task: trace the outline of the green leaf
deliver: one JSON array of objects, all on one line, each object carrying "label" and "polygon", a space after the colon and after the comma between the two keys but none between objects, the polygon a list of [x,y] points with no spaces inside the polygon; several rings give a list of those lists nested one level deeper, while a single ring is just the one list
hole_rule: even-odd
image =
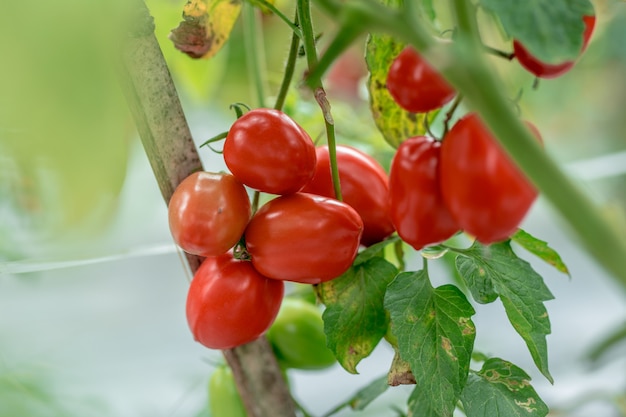
[{"label": "green leaf", "polygon": [[339,278],[318,285],[317,289],[320,299],[326,306],[323,316],[325,333],[327,337],[327,345],[333,351],[339,362],[348,372],[357,373],[356,366],[363,358],[369,356],[388,329],[388,318],[383,306],[383,302],[386,288],[397,273],[397,269],[390,263],[379,257],[374,257],[361,264],[354,266]]},{"label": "green leaf", "polygon": [[559,254],[552,248],[548,246],[547,242],[541,240],[533,236],[521,229],[520,229],[510,238],[515,242],[531,253],[535,255],[544,261],[553,266],[559,271],[568,275],[570,275],[569,270],[562,260]]},{"label": "green leaf", "polygon": [[409,408],[417,417],[451,417],[467,378],[476,330],[470,316],[476,313],[463,294],[457,287],[448,284],[437,288],[432,287],[426,270],[415,272],[400,273],[389,286],[385,298],[385,306],[390,314],[392,333],[398,338],[398,347],[401,357],[409,363],[416,381],[416,387],[409,401]]},{"label": "green leaf", "polygon": [[358,391],[349,401],[350,407],[354,410],[358,411],[363,410],[373,401],[385,392],[389,387],[387,380],[387,376],[383,375],[370,383]]},{"label": "green leaf", "polygon": [[[398,106],[386,87],[387,74],[392,63],[396,56],[401,52],[405,45],[390,36],[377,34],[372,34],[368,39],[366,49],[366,62],[370,74],[367,85],[370,97],[370,106],[375,123],[386,141],[396,149],[406,138],[426,134],[425,115],[408,112]],[[402,5],[402,0],[385,0],[381,2],[390,7],[398,7]],[[437,111],[426,114],[429,122],[433,120]]]},{"label": "green leaf", "polygon": [[622,325],[615,329],[607,336],[606,336],[593,346],[591,350],[586,354],[586,359],[593,363],[596,363],[607,356],[607,353],[620,344],[626,344],[626,321]]},{"label": "green leaf", "polygon": [[554,298],[541,277],[532,268],[529,263],[517,257],[507,242],[485,246],[475,242],[469,249],[461,251],[457,250],[461,256],[457,257],[456,264],[458,271],[467,284],[475,300],[480,303],[488,303],[494,301],[497,297],[501,299],[510,322],[524,340],[537,367],[549,381],[554,382],[548,370],[546,335],[550,333],[550,321],[543,302]]},{"label": "green leaf", "polygon": [[582,34],[584,30],[583,15],[594,15],[593,5],[587,0],[480,0],[481,5],[498,16],[504,29],[510,36],[519,41],[537,58],[547,63],[558,63],[577,58],[582,48]]},{"label": "green leaf", "polygon": [[375,244],[369,247],[358,254],[354,262],[354,265],[358,265],[364,263],[373,258],[380,256],[384,248],[388,245],[400,241],[400,238],[397,236],[393,236],[389,238]]},{"label": "green leaf", "polygon": [[465,412],[467,417],[490,417],[495,416],[518,417],[544,417],[550,411],[530,384],[530,377],[521,369],[511,363],[498,358],[491,358],[485,362],[482,368],[478,373],[470,375],[461,397]]}]

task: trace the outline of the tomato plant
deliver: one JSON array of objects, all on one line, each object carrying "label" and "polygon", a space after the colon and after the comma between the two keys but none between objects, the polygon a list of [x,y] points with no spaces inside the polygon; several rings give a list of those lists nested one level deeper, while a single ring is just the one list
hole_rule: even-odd
[{"label": "tomato plant", "polygon": [[389,198],[391,210],[391,217],[400,237],[416,249],[419,250],[426,246],[442,242],[452,236],[459,230],[459,226],[444,203],[440,187],[440,163],[441,143],[425,136],[408,138],[398,148],[391,165]]},{"label": "tomato plant", "polygon": [[[367,246],[382,240],[393,232],[394,228],[389,217],[389,203],[387,197],[389,185],[389,180],[387,174],[379,163],[369,155],[352,147],[339,145],[336,149],[336,156],[343,201],[355,209],[363,221],[364,226],[361,243]],[[323,146],[316,149],[317,161],[314,177],[301,191],[328,197],[334,197],[334,192],[328,146]]]},{"label": "tomato plant", "polygon": [[186,314],[190,329],[198,342],[211,349],[229,349],[253,341],[267,331],[278,313],[284,292],[284,282],[268,279],[255,270],[250,262],[234,259],[231,252],[219,256],[206,258],[194,276],[189,288],[186,307]]},{"label": "tomato plant", "polygon": [[505,240],[514,233],[537,197],[537,190],[509,158],[477,114],[470,113],[459,120],[445,136],[441,150],[440,177],[443,200],[462,229],[474,236],[482,243],[487,244]]},{"label": "tomato plant", "polygon": [[232,174],[246,185],[257,190],[273,194],[289,194],[299,190],[313,177],[316,161],[314,144],[309,136],[296,122],[283,112],[275,109],[260,108],[252,110],[240,117],[231,127],[225,140],[223,152],[225,162]]},{"label": "tomato plant", "polygon": [[422,113],[438,109],[453,99],[456,94],[454,88],[413,48],[407,45],[392,63],[387,76],[387,89],[399,105],[408,111],[418,113]]},{"label": "tomato plant", "polygon": [[267,333],[268,338],[276,354],[277,358],[284,367],[289,368],[309,370],[323,369],[333,365],[336,361],[334,355],[326,346],[326,337],[324,333],[322,315],[318,307],[304,300],[286,297],[282,304],[277,317]]},{"label": "tomato plant", "polygon": [[185,252],[201,256],[216,256],[224,253],[234,246],[240,239],[251,215],[250,202],[245,188],[234,176],[227,174],[203,172],[195,172],[181,182],[171,197],[168,207],[169,228],[175,241]]},{"label": "tomato plant", "polygon": [[252,218],[245,232],[246,245],[254,267],[265,276],[280,280],[314,284],[334,279],[343,273],[350,267],[356,256],[364,224],[357,212],[348,205],[333,199],[306,193],[297,193],[279,197],[265,204]]},{"label": "tomato plant", "polygon": [[[524,68],[537,77],[544,78],[554,78],[562,75],[571,69],[575,63],[574,61],[567,61],[555,64],[551,64],[543,62],[532,55],[524,46],[521,42],[514,40],[513,44],[515,57]],[[586,48],[589,42],[595,26],[596,19],[595,15],[583,16],[585,28],[582,35],[583,41],[583,45],[581,51],[581,55]]]},{"label": "tomato plant", "polygon": [[214,370],[210,378],[208,386],[209,408],[211,417],[246,417],[247,415],[240,395],[236,387],[232,371],[227,365],[221,365]]}]

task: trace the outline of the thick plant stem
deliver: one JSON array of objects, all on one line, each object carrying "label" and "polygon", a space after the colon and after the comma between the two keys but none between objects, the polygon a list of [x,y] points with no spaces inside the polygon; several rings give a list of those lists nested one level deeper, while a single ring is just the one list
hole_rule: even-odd
[{"label": "thick plant stem", "polygon": [[[165,201],[168,202],[177,185],[192,172],[201,170],[202,166],[172,80],[154,33],[154,25],[146,5],[140,0],[136,0],[130,25],[133,29],[125,40],[123,47],[120,79],[140,136]],[[263,338],[249,344],[223,352],[233,373],[249,417],[295,417],[295,407],[275,357],[267,340]],[[200,258],[188,255],[189,265],[193,273],[200,264]]]},{"label": "thick plant stem", "polygon": [[547,155],[517,115],[508,98],[503,95],[505,90],[497,77],[489,68],[482,56],[482,47],[479,39],[474,6],[469,0],[455,0],[451,2],[456,19],[458,34],[451,47],[435,40],[412,20],[411,16],[373,2],[354,3],[342,3],[336,0],[316,0],[317,4],[337,20],[345,22],[351,15],[358,16],[361,21],[368,21],[370,29],[392,35],[414,46],[464,96],[465,103],[469,109],[478,112],[511,157],[569,224],[590,255],[626,288],[626,268],[623,263],[626,256],[626,240],[603,216],[587,195],[568,177],[556,162]]}]

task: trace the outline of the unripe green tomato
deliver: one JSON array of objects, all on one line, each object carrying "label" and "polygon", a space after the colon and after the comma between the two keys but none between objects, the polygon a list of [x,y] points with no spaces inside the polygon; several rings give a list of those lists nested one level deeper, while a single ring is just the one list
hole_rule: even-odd
[{"label": "unripe green tomato", "polygon": [[209,395],[209,409],[211,417],[247,417],[243,403],[234,381],[232,371],[227,365],[221,365],[213,373],[209,381],[208,391]]},{"label": "unripe green tomato", "polygon": [[287,368],[309,370],[318,370],[332,366],[336,360],[333,353],[326,347],[326,337],[324,333],[322,315],[319,308],[301,299],[285,298],[275,321],[269,330],[267,336],[281,365]]}]

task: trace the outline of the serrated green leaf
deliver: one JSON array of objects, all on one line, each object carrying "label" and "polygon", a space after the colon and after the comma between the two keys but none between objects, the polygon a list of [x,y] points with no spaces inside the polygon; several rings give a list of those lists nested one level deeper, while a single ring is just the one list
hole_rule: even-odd
[{"label": "serrated green leaf", "polygon": [[[406,138],[426,134],[425,116],[430,123],[438,112],[431,112],[425,115],[408,112],[398,106],[388,90],[386,84],[386,80],[389,69],[395,57],[401,52],[405,45],[392,37],[387,35],[373,34],[368,38],[366,49],[366,63],[370,74],[367,83],[370,99],[370,108],[376,125],[387,142],[396,149]],[[380,0],[386,5],[392,7],[399,7],[403,4],[403,0]]]},{"label": "serrated green leaf", "polygon": [[475,312],[461,291],[453,285],[446,285],[436,288],[432,287],[426,270],[415,272],[400,273],[389,286],[385,298],[385,308],[389,311],[392,333],[398,338],[398,347],[401,357],[409,363],[416,381],[416,387],[409,402],[410,415],[425,417],[451,417],[467,378],[475,334],[475,328],[471,318]]},{"label": "serrated green leaf", "polygon": [[559,271],[568,275],[570,275],[569,270],[562,260],[559,254],[545,242],[535,237],[521,229],[520,229],[510,238],[515,242],[531,253],[535,255],[544,261],[553,266]]},{"label": "serrated green leaf", "polygon": [[505,31],[512,37],[518,40],[537,58],[547,63],[556,63],[575,59],[579,54],[582,48],[582,34],[584,30],[583,15],[594,15],[593,7],[589,0],[528,0],[524,1],[512,0],[480,0],[481,5],[498,16]]},{"label": "serrated green leaf", "polygon": [[348,372],[357,373],[356,367],[359,362],[370,354],[385,334],[388,327],[388,316],[384,309],[383,303],[386,287],[398,272],[394,265],[379,257],[374,257],[363,263],[354,266],[340,277],[331,281],[318,285],[317,289],[320,299],[326,306],[323,316],[324,322],[324,330],[327,337],[327,346],[333,351],[339,362]]},{"label": "serrated green leaf", "polygon": [[467,284],[475,300],[480,303],[486,303],[494,301],[497,297],[501,299],[510,322],[524,340],[537,367],[549,381],[553,381],[548,369],[548,363],[546,337],[551,332],[549,317],[543,302],[554,298],[540,275],[533,270],[529,263],[516,256],[508,241],[501,243],[485,246],[475,242],[469,249],[462,251],[456,261],[458,271]]},{"label": "serrated green leaf", "polygon": [[549,411],[548,407],[541,399],[530,384],[530,377],[521,369],[511,363],[498,358],[491,358],[485,362],[482,368],[478,373],[470,375],[461,397],[466,417],[491,417],[495,416],[518,417],[545,417]]}]

